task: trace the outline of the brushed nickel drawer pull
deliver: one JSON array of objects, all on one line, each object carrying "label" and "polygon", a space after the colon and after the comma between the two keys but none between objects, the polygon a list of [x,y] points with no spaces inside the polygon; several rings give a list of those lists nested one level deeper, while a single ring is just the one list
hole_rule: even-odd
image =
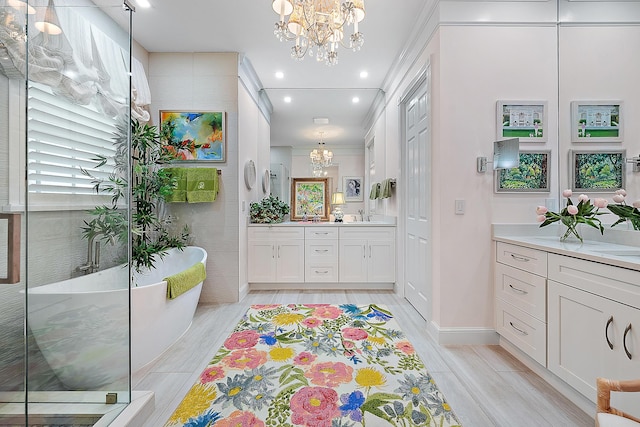
[{"label": "brushed nickel drawer pull", "polygon": [[509,323],[511,327],[519,332],[524,335],[528,335],[528,333],[527,332],[523,330],[518,328],[510,321]]},{"label": "brushed nickel drawer pull", "polygon": [[530,261],[530,259],[525,257],[518,256],[512,253],[511,256],[514,259],[518,261],[521,261],[526,262]]},{"label": "brushed nickel drawer pull", "polygon": [[524,295],[528,294],[529,292],[525,290],[520,289],[515,287],[511,284],[509,284],[509,286],[512,290]]},{"label": "brushed nickel drawer pull", "polygon": [[322,271],[315,270],[315,273],[318,274],[328,274],[329,272],[328,270]]},{"label": "brushed nickel drawer pull", "polygon": [[630,323],[625,329],[623,337],[623,344],[624,350],[629,360],[633,359],[632,358],[632,355],[627,348],[626,341],[628,333],[630,332],[632,328],[632,324]]},{"label": "brushed nickel drawer pull", "polygon": [[608,345],[611,350],[613,350],[613,343],[609,340],[608,333],[608,329],[611,324],[614,321],[613,316],[610,316],[610,317],[607,321],[605,328],[605,337]]},{"label": "brushed nickel drawer pull", "polygon": [[330,233],[326,232],[316,232],[313,234],[320,235],[327,235]]},{"label": "brushed nickel drawer pull", "polygon": [[318,253],[325,253],[329,251],[326,249],[316,249],[314,250]]}]

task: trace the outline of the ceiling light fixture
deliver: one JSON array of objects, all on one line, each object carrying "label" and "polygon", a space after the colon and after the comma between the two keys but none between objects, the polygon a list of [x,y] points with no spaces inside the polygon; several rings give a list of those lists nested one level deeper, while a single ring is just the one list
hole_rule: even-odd
[{"label": "ceiling light fixture", "polygon": [[34,23],[35,27],[40,31],[46,34],[53,35],[58,35],[62,33],[62,30],[55,10],[55,6],[53,0],[49,0],[43,19]]},{"label": "ceiling light fixture", "polygon": [[292,102],[292,98],[288,96],[284,97],[284,102],[286,103],[290,103]]},{"label": "ceiling light fixture", "polygon": [[361,71],[360,74],[360,78],[364,79],[368,77],[368,72],[366,71]]},{"label": "ceiling light fixture", "polygon": [[150,8],[151,6],[150,2],[147,0],[136,0],[137,3],[139,7],[144,8]]},{"label": "ceiling light fixture", "polygon": [[[339,45],[354,51],[360,50],[364,42],[363,34],[359,32],[358,25],[365,17],[364,0],[345,1],[341,0],[273,0],[272,4],[273,10],[281,17],[275,25],[274,35],[281,41],[295,41],[295,45],[291,49],[292,59],[301,60],[307,55],[314,56],[312,49],[316,48],[316,61],[324,61],[328,65],[335,65],[338,61],[338,50]],[[353,25],[353,32],[349,38],[347,45],[344,40],[345,32],[347,25]]]},{"label": "ceiling light fixture", "polygon": [[333,152],[326,148],[323,138],[324,132],[320,132],[320,140],[318,143],[318,148],[312,150],[309,155],[313,169],[313,176],[317,177],[322,176],[323,171],[321,170],[325,167],[332,166]]},{"label": "ceiling light fixture", "polygon": [[284,77],[284,73],[281,71],[279,71],[275,73],[275,77],[279,79],[283,79]]}]

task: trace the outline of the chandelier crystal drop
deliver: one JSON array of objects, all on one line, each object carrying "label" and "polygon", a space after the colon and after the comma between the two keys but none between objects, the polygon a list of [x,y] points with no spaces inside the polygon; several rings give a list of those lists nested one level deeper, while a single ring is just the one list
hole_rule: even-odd
[{"label": "chandelier crystal drop", "polygon": [[[338,49],[340,45],[354,51],[360,50],[364,42],[364,36],[358,30],[359,23],[365,18],[364,0],[345,1],[341,0],[273,0],[272,5],[274,11],[279,15],[280,19],[275,25],[274,34],[281,41],[296,41],[291,50],[291,57],[296,60],[302,61],[305,56],[315,56],[316,60],[320,62],[324,61],[327,65],[336,65],[338,61]],[[353,31],[345,42],[345,35],[348,26],[353,26]]]}]

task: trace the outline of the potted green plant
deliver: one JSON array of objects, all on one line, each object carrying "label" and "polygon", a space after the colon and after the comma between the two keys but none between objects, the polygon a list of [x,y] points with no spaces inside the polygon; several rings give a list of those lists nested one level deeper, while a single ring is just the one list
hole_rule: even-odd
[{"label": "potted green plant", "polygon": [[[171,248],[184,248],[189,238],[189,231],[186,225],[179,235],[173,235],[171,231],[172,217],[159,215],[159,204],[174,191],[175,180],[168,171],[159,166],[174,159],[162,147],[157,135],[157,127],[131,120],[131,151],[128,150],[128,131],[126,123],[118,123],[114,140],[116,151],[114,158],[114,170],[106,180],[94,177],[89,171],[83,170],[86,175],[93,178],[95,192],[99,194],[112,194],[111,204],[99,206],[88,212],[94,217],[89,221],[84,221],[83,236],[91,241],[96,238],[111,243],[119,242],[126,243],[129,237],[127,212],[121,202],[125,200],[129,185],[127,174],[129,163],[129,152],[131,156],[131,200],[132,266],[137,270],[154,267],[154,255],[161,257]],[[109,159],[98,154],[95,159],[100,167],[107,163]]]},{"label": "potted green plant", "polygon": [[250,204],[250,221],[253,223],[280,223],[284,220],[284,216],[290,212],[289,205],[280,200],[278,197],[270,195],[259,202],[254,202]]}]

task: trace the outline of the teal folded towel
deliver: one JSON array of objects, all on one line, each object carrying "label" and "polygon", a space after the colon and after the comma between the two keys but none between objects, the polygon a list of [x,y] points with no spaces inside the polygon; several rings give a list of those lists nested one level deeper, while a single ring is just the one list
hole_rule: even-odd
[{"label": "teal folded towel", "polygon": [[191,267],[178,273],[163,279],[167,281],[167,299],[173,299],[193,288],[206,278],[206,273],[204,265],[199,262]]},{"label": "teal folded towel", "polygon": [[216,200],[218,189],[218,177],[216,168],[187,168],[187,185],[186,198],[189,203],[212,202]]},{"label": "teal folded towel", "polygon": [[383,199],[386,198],[390,198],[391,196],[392,180],[389,178],[386,179],[381,182],[381,189],[379,198]]},{"label": "teal folded towel", "polygon": [[381,188],[380,183],[373,183],[371,189],[369,197],[372,201],[373,200],[380,198],[380,196]]},{"label": "teal folded towel", "polygon": [[166,202],[187,202],[187,179],[186,168],[165,168],[166,172],[167,170],[171,176],[171,177],[175,179],[175,183],[171,194],[165,197]]}]

